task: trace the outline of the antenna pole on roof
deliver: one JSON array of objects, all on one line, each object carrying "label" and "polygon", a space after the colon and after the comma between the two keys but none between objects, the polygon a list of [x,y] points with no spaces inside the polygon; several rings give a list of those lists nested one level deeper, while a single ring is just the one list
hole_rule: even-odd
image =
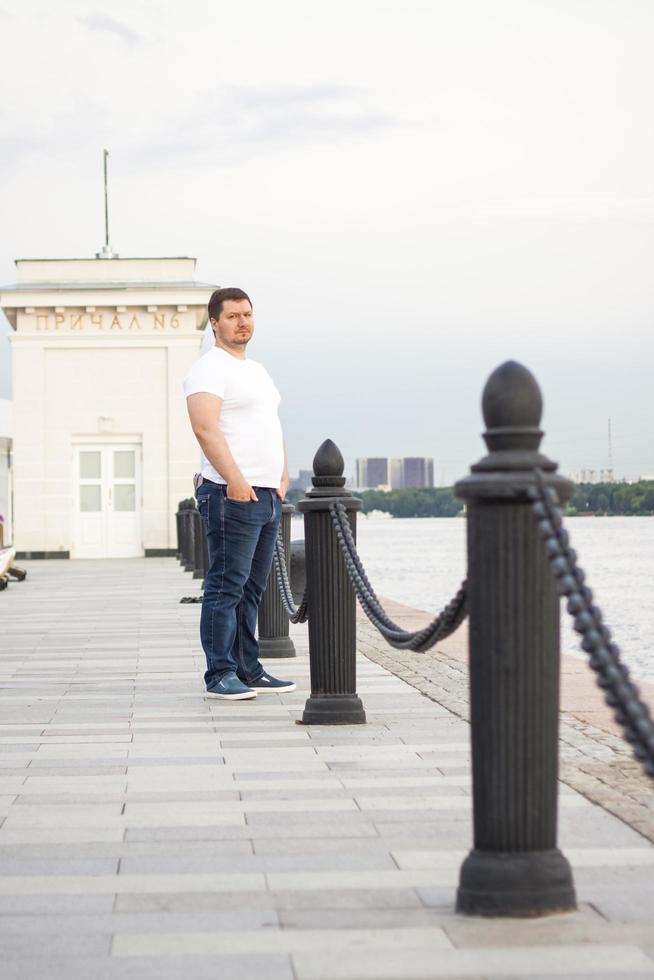
[{"label": "antenna pole on roof", "polygon": [[106,259],[113,258],[118,258],[117,254],[113,252],[109,243],[109,217],[108,194],[108,163],[109,151],[104,148],[103,153],[104,187],[104,207],[105,229],[105,242],[101,251],[96,254],[96,258],[102,258]]},{"label": "antenna pole on roof", "polygon": [[103,153],[104,173],[104,194],[105,216],[105,248],[109,250],[109,223],[108,200],[108,187],[107,164],[109,154],[107,149],[104,149]]}]

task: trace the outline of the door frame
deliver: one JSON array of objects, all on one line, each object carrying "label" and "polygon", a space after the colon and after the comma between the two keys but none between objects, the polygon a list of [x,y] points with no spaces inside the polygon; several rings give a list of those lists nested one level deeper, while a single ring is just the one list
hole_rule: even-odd
[{"label": "door frame", "polygon": [[[79,517],[79,493],[80,479],[77,465],[78,451],[87,449],[96,448],[102,451],[116,447],[133,448],[136,452],[135,458],[136,470],[136,508],[140,538],[140,553],[137,557],[144,557],[143,538],[143,465],[142,436],[133,434],[98,433],[94,434],[72,434],[71,439],[72,501],[71,516],[71,558],[76,558],[76,539]],[[103,501],[102,513],[105,514],[105,502]],[[101,555],[97,558],[106,558],[106,555]],[[104,485],[104,473],[101,479]],[[90,560],[83,557],[81,560]]]}]

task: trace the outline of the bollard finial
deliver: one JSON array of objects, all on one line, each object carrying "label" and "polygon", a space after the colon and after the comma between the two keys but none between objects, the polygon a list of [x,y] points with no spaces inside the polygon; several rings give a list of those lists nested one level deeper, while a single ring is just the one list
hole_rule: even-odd
[{"label": "bollard finial", "polygon": [[487,381],[482,397],[482,407],[484,418],[488,428],[519,426],[528,426],[539,427],[542,413],[542,395],[536,378],[527,368],[515,361],[507,361],[494,370]]},{"label": "bollard finial", "polygon": [[343,474],[345,465],[343,457],[336,444],[330,439],[326,439],[321,445],[314,456],[313,465],[314,476],[312,480],[313,486],[323,488],[327,487],[342,488],[346,482]]},{"label": "bollard finial", "polygon": [[523,364],[510,360],[497,367],[487,380],[482,396],[482,410],[486,428],[483,437],[488,449],[488,454],[472,466],[470,475],[455,484],[455,494],[463,500],[492,499],[530,501],[528,490],[534,485],[533,469],[537,468],[547,474],[548,483],[555,488],[561,500],[571,499],[573,487],[570,481],[556,473],[557,464],[538,450],[544,433],[540,429],[543,401],[540,388],[535,376]]},{"label": "bollard finial", "polygon": [[543,434],[539,428],[543,405],[541,392],[535,377],[527,368],[515,361],[507,361],[498,367],[489,378],[482,394],[482,409],[487,428],[484,438],[490,451],[500,450],[537,450]]}]

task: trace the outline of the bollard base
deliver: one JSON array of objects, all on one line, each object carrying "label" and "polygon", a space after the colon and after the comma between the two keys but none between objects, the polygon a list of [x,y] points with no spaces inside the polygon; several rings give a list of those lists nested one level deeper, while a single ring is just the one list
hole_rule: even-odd
[{"label": "bollard base", "polygon": [[576,898],[570,865],[558,848],[546,851],[516,852],[496,852],[472,850],[462,865],[457,895],[456,912],[468,915],[503,917],[533,917],[576,909]]},{"label": "bollard base", "polygon": [[301,724],[312,725],[340,724],[345,725],[366,724],[366,716],[361,699],[355,694],[340,694],[336,695],[313,695],[307,700],[302,718]]},{"label": "bollard base", "polygon": [[296,651],[292,639],[288,636],[280,637],[258,637],[259,653],[260,657],[267,658],[287,658],[296,657]]}]

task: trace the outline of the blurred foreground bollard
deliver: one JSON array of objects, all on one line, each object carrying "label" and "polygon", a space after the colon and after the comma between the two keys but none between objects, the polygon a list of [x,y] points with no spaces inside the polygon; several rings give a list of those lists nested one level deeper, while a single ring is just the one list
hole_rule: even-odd
[{"label": "blurred foreground bollard", "polygon": [[193,572],[195,568],[196,528],[196,515],[198,512],[194,501],[192,506],[185,512],[186,526],[186,534],[187,550],[184,557],[185,561],[183,562],[185,571]]},{"label": "blurred foreground bollard", "polygon": [[311,685],[311,695],[306,704],[302,720],[306,724],[363,724],[366,720],[363,705],[356,693],[356,615],[355,594],[348,575],[329,510],[331,504],[336,498],[344,504],[354,534],[356,534],[356,513],[362,506],[361,501],[344,488],[344,460],[336,445],[327,439],[319,448],[313,462],[313,487],[297,505],[297,509],[304,514]]},{"label": "blurred foreground bollard", "polygon": [[560,668],[559,597],[527,491],[535,483],[533,468],[541,468],[547,485],[554,486],[562,502],[570,498],[572,483],[555,473],[556,465],[539,453],[542,400],[537,381],[525,367],[509,361],[491,375],[484,390],[482,404],[489,454],[470,469],[472,474],[455,485],[456,495],[467,503],[471,734],[473,770],[474,848],[462,864],[456,910],[467,914],[493,916],[534,916],[577,907],[570,865],[557,846],[559,682]]},{"label": "blurred foreground bollard", "polygon": [[182,520],[182,511],[185,501],[179,501],[178,508],[175,516],[176,520],[176,525],[177,547],[176,556],[177,560],[181,560],[182,554],[182,541],[183,537]]},{"label": "blurred foreground bollard", "polygon": [[201,516],[199,510],[195,509],[191,511],[193,522],[193,579],[199,579],[203,580],[206,576],[208,568],[208,558],[206,536],[206,530]]},{"label": "blurred foreground bollard", "polygon": [[[261,602],[258,615],[258,640],[261,657],[284,658],[296,656],[295,647],[289,635],[289,620],[281,600],[277,573],[273,563]],[[282,507],[281,528],[282,539],[287,566],[287,570],[290,575],[290,544],[291,518],[294,508],[291,504],[283,503]]]},{"label": "blurred foreground bollard", "polygon": [[192,497],[180,502],[178,510],[179,526],[179,559],[185,571],[192,570],[193,546],[191,526],[192,522],[192,513],[195,509],[195,501]]},{"label": "blurred foreground bollard", "polygon": [[291,542],[290,549],[290,576],[292,596],[296,605],[300,604],[304,595],[306,587],[306,562],[305,543],[304,539],[299,539]]}]

